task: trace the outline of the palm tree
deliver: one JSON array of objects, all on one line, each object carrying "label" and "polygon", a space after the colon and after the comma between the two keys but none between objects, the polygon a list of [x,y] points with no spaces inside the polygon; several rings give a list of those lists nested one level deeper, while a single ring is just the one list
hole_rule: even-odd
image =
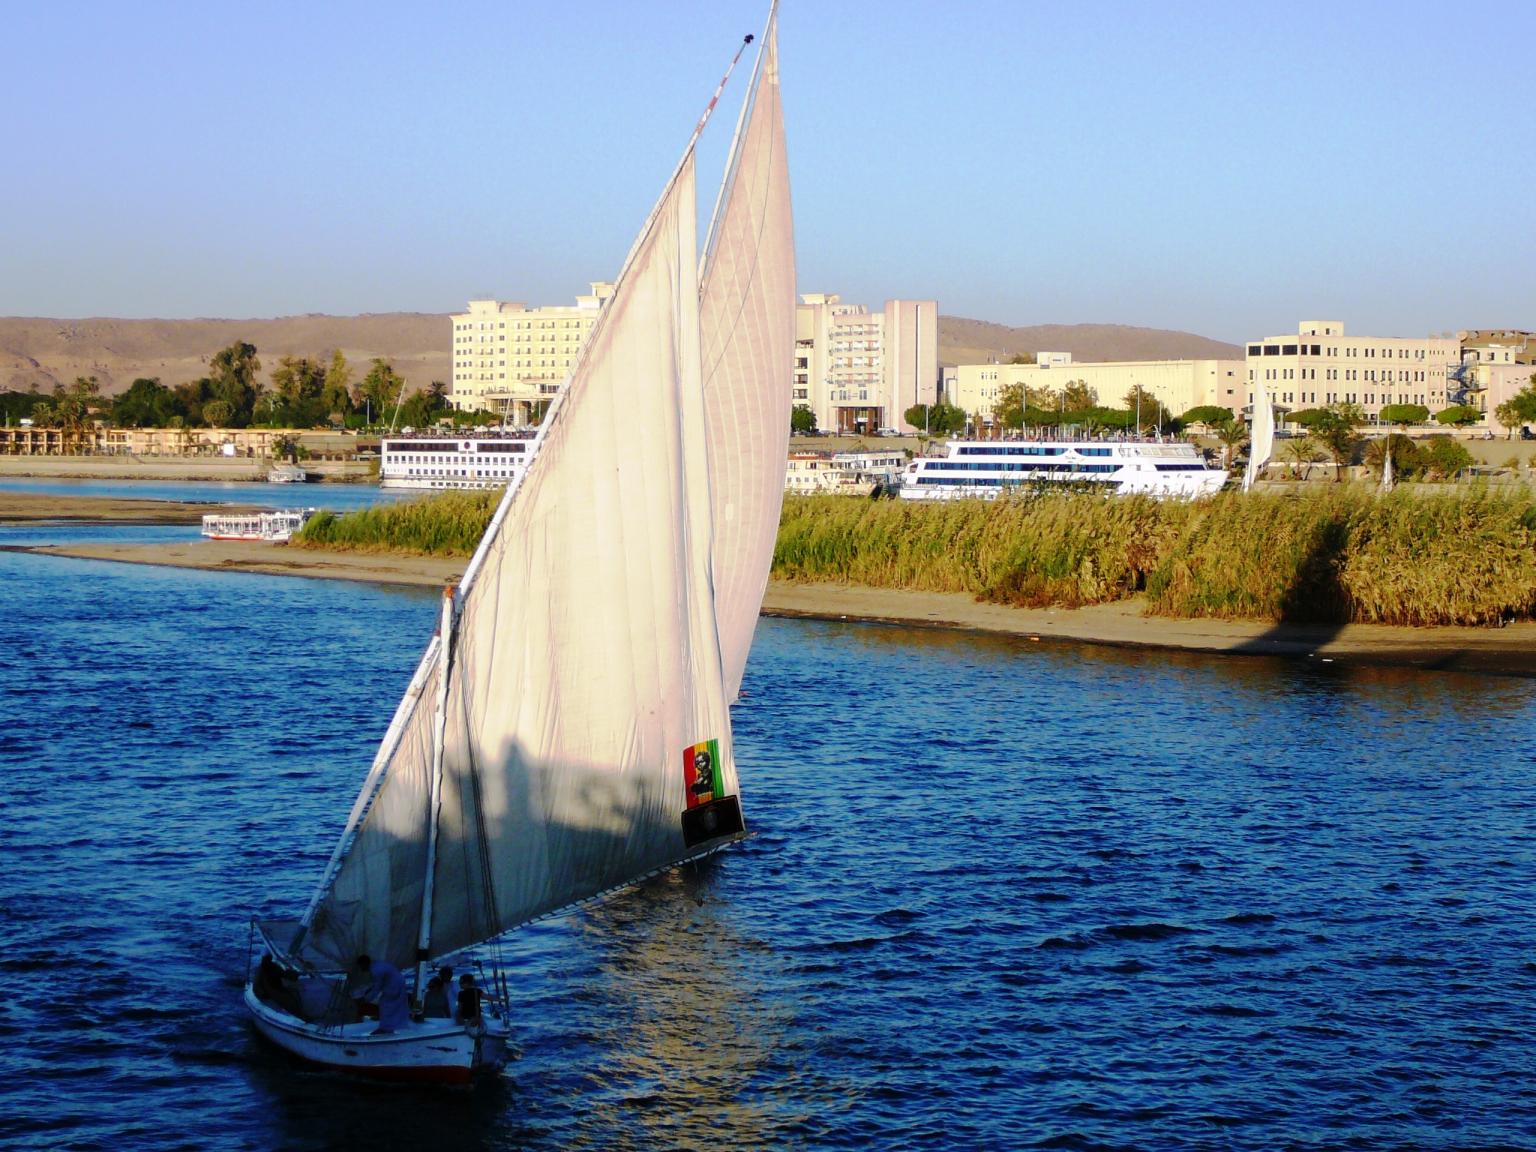
[{"label": "palm tree", "polygon": [[1214,429],[1215,433],[1224,446],[1224,467],[1230,468],[1235,453],[1249,438],[1248,429],[1244,423],[1235,419],[1217,424]]},{"label": "palm tree", "polygon": [[1308,434],[1288,440],[1284,451],[1293,466],[1293,474],[1304,481],[1309,476],[1311,463],[1316,461],[1319,449],[1315,441]]}]

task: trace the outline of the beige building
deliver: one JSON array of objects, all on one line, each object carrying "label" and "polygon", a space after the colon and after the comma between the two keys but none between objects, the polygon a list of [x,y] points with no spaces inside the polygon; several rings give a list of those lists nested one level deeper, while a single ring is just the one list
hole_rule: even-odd
[{"label": "beige building", "polygon": [[506,417],[514,424],[525,425],[541,412],[566,378],[603,304],[612,294],[613,284],[594,281],[590,295],[578,296],[575,305],[531,308],[524,304],[485,299],[469,301],[468,312],[453,316],[452,403],[460,411],[490,411]]},{"label": "beige building", "polygon": [[1454,401],[1448,398],[1448,385],[1461,360],[1461,344],[1454,338],[1408,338],[1347,335],[1341,321],[1302,321],[1296,334],[1267,337],[1247,344],[1246,381],[1250,388],[1263,382],[1279,408],[1292,411],[1343,403],[1358,405],[1370,419],[1376,417],[1383,406],[1395,404],[1420,404],[1437,413]]},{"label": "beige building", "polygon": [[939,373],[936,301],[891,300],[877,313],[862,305],[843,304],[837,294],[806,294],[797,308],[793,403],[811,406],[821,430],[849,434],[876,434],[884,430],[910,431],[901,414],[916,404],[937,402]]},{"label": "beige building", "polygon": [[1140,388],[1144,395],[1158,399],[1175,417],[1194,407],[1209,404],[1223,405],[1237,412],[1246,399],[1242,378],[1243,361],[1216,359],[1072,363],[1070,353],[1041,352],[1035,364],[1001,364],[959,365],[948,375],[948,402],[973,415],[982,426],[992,423],[994,408],[1005,390],[1020,383],[1030,390],[1049,389],[1059,395],[1070,384],[1081,383],[1092,390],[1101,406],[1116,408],[1123,404],[1126,396]]}]

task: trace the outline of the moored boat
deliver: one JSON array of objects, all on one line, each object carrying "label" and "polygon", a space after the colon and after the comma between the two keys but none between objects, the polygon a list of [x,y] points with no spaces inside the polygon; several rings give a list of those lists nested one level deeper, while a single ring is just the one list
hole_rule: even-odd
[{"label": "moored boat", "polygon": [[534,433],[520,431],[507,433],[483,432],[473,436],[421,434],[386,437],[381,444],[379,477],[381,487],[429,490],[482,489],[509,485],[518,479],[530,458]]},{"label": "moored boat", "polygon": [[902,475],[900,494],[903,499],[994,498],[1006,491],[1057,485],[1076,485],[1121,495],[1146,494],[1162,497],[1198,497],[1216,493],[1227,481],[1226,471],[1209,467],[1195,445],[1180,441],[1128,440],[955,441],[949,441],[945,455],[921,457],[911,462]]},{"label": "moored boat", "polygon": [[288,541],[319,509],[312,508],[288,509],[247,513],[219,513],[207,514],[202,517],[201,535],[209,539],[279,543]]}]

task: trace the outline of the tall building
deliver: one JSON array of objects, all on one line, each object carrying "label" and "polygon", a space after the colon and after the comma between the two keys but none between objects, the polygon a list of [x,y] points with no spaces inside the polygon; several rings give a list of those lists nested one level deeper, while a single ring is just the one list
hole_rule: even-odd
[{"label": "tall building", "polygon": [[994,409],[1004,390],[1020,384],[1031,390],[1048,389],[1060,395],[1069,384],[1080,383],[1092,390],[1101,406],[1118,407],[1139,388],[1145,396],[1157,398],[1175,417],[1199,405],[1221,405],[1238,412],[1246,398],[1242,385],[1242,361],[1217,359],[1105,362],[1073,362],[1070,353],[1040,352],[1034,364],[1003,364],[959,365],[951,371],[947,401],[972,415],[984,427],[992,423]]},{"label": "tall building", "polygon": [[843,304],[837,294],[806,294],[797,308],[793,404],[811,406],[821,430],[849,434],[875,434],[884,430],[912,431],[902,414],[914,405],[936,403],[938,396],[939,364],[936,301],[888,300],[880,313],[861,305]]},{"label": "tall building", "polygon": [[575,305],[531,308],[524,304],[485,299],[469,301],[468,312],[453,316],[452,403],[460,411],[491,411],[518,425],[525,424],[541,413],[567,376],[604,303],[612,294],[613,284],[594,281],[590,295],[578,296]]},{"label": "tall building", "polygon": [[1246,373],[1249,388],[1262,381],[1279,407],[1294,411],[1345,402],[1359,406],[1368,417],[1375,418],[1382,407],[1395,404],[1419,404],[1436,413],[1452,403],[1447,391],[1461,360],[1461,345],[1457,339],[1347,336],[1342,321],[1302,321],[1296,334],[1267,337],[1247,344]]}]

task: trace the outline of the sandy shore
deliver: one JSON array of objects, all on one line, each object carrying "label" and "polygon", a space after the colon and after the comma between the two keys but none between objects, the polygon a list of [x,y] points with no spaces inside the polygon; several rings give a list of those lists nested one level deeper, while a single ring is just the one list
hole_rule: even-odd
[{"label": "sandy shore", "polygon": [[[1175,649],[1237,655],[1276,656],[1339,664],[1368,664],[1536,676],[1536,623],[1522,623],[1499,629],[1448,628],[1418,629],[1359,624],[1336,628],[1212,620],[1176,620],[1144,616],[1139,600],[1081,609],[1021,609],[978,603],[966,594],[924,593],[827,584],[803,585],[772,582],[765,598],[764,615],[859,621],[1009,634],[1043,642],[1077,642],[1112,646]],[[126,544],[54,545],[25,549],[39,554],[232,571],[435,587],[460,576],[467,560],[307,550],[267,544],[201,541],[158,545]]]},{"label": "sandy shore", "polygon": [[212,511],[244,512],[254,510],[242,506],[176,502],[163,500],[122,498],[81,495],[57,495],[0,491],[0,523],[77,522],[130,524],[200,524],[202,515]]}]

